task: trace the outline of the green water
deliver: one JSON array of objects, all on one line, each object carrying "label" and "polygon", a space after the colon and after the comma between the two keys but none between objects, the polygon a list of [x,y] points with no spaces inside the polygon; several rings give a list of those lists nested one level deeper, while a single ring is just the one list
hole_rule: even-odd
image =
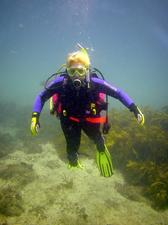
[{"label": "green water", "polygon": [[[143,225],[168,225],[168,108],[167,104],[168,94],[167,88],[168,54],[168,1],[150,0],[120,0],[40,0],[0,0],[0,7],[0,225]],[[138,126],[134,116],[119,103],[113,99],[109,98],[111,111],[109,118],[113,127],[105,138],[107,146],[112,156],[115,172],[111,178],[104,178],[100,176],[95,160],[96,154],[95,146],[84,134],[82,137],[79,157],[84,166],[83,170],[67,170],[66,146],[65,140],[58,121],[49,115],[47,102],[40,119],[41,127],[38,137],[32,137],[30,133],[30,122],[33,104],[35,97],[43,87],[44,81],[60,67],[65,62],[68,53],[76,50],[77,42],[88,48],[92,66],[98,68],[103,74],[108,82],[124,90],[142,110],[145,116],[145,127]]]}]

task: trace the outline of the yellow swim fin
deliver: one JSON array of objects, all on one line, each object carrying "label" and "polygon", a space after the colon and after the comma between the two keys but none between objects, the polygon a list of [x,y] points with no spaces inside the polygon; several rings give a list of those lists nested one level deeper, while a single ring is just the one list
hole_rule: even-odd
[{"label": "yellow swim fin", "polygon": [[113,174],[113,168],[111,156],[107,148],[108,147],[105,147],[105,151],[101,152],[99,152],[97,151],[96,155],[96,159],[97,165],[101,175],[105,177],[111,177]]},{"label": "yellow swim fin", "polygon": [[77,162],[74,164],[73,164],[69,162],[68,165],[68,169],[76,168],[80,169],[84,169],[84,167],[79,161],[78,159]]}]

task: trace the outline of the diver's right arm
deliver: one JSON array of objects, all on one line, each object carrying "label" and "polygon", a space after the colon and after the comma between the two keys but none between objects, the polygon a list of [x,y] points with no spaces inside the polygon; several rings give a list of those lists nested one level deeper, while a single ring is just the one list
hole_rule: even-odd
[{"label": "diver's right arm", "polygon": [[55,94],[53,93],[58,93],[63,84],[64,78],[63,76],[59,77],[58,77],[50,83],[47,87],[47,89],[45,89],[36,97],[34,102],[32,115],[31,122],[31,132],[33,136],[37,134],[39,130],[40,126],[39,120],[40,114],[46,101],[53,95]]}]

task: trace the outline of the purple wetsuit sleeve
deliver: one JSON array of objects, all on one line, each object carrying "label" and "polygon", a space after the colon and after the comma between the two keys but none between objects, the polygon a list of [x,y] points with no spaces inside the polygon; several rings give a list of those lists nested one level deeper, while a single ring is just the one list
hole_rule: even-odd
[{"label": "purple wetsuit sleeve", "polygon": [[91,78],[91,79],[93,82],[95,86],[98,91],[106,94],[117,99],[121,102],[128,108],[134,103],[132,99],[128,96],[128,94],[121,90],[122,89],[117,88],[105,81],[101,79],[97,78]]},{"label": "purple wetsuit sleeve", "polygon": [[45,102],[53,95],[55,94],[53,93],[58,93],[61,86],[63,82],[64,78],[65,77],[59,77],[57,78],[50,83],[47,87],[47,89],[45,89],[38,94],[35,99],[33,107],[33,112],[36,112],[41,113],[43,107]]}]

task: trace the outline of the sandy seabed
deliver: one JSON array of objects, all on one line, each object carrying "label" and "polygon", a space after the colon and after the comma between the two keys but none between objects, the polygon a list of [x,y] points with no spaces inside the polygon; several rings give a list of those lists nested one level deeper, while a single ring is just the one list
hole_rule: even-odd
[{"label": "sandy seabed", "polygon": [[[18,192],[10,196],[13,202],[13,198],[17,199],[17,203],[12,203],[13,205],[8,206],[11,202],[10,200],[5,204],[1,201],[7,209],[4,214],[0,216],[0,225],[88,225],[168,225],[168,211],[157,211],[153,209],[148,201],[143,197],[133,188],[129,189],[122,176],[117,170],[111,178],[101,177],[95,163],[95,159],[89,159],[85,156],[80,157],[85,169],[68,169],[66,160],[62,161],[58,156],[56,150],[50,143],[42,145],[42,152],[27,154],[21,148],[16,150],[0,161],[1,169],[5,172],[1,172],[0,187],[2,189],[9,187],[5,190],[12,193],[13,187]],[[10,174],[4,173],[11,168]],[[15,209],[17,213],[13,213]]]}]

